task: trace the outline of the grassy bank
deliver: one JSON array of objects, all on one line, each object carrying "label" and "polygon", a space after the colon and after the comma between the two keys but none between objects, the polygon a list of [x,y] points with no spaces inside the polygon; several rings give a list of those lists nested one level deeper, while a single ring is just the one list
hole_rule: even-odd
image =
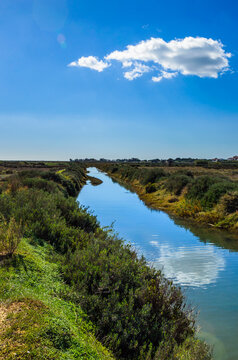
[{"label": "grassy bank", "polygon": [[113,178],[124,182],[130,185],[133,189],[146,204],[154,208],[164,210],[168,212],[184,218],[189,218],[201,223],[208,224],[215,227],[238,233],[238,183],[236,170],[219,170],[195,168],[175,168],[171,167],[157,168],[155,167],[151,168],[132,165],[107,164],[97,166],[102,170],[105,171]]},{"label": "grassy bank", "polygon": [[112,355],[95,339],[93,328],[80,306],[71,301],[73,297],[72,289],[63,282],[59,264],[51,261],[53,249],[46,243],[38,246],[29,239],[22,240],[14,256],[1,262],[0,273],[1,288],[0,293],[1,302],[0,307],[0,359],[68,359],[93,359],[97,360],[106,359],[113,359]]},{"label": "grassy bank", "polygon": [[2,286],[0,291],[1,311],[0,329],[1,357],[5,359],[117,359],[166,360],[171,359],[205,360],[211,358],[209,350],[205,344],[197,340],[194,316],[186,306],[185,299],[180,289],[164,278],[161,272],[148,267],[144,259],[139,259],[134,251],[111,232],[101,229],[97,219],[78,205],[75,198],[86,180],[86,169],[77,164],[63,164],[48,168],[26,169],[22,171],[19,166],[14,173],[2,178],[0,186],[0,272]]}]

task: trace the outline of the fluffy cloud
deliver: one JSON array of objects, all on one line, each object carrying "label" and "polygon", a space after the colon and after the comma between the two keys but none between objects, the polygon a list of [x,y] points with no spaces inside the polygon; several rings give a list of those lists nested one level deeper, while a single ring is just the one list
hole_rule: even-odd
[{"label": "fluffy cloud", "polygon": [[99,60],[92,56],[79,58],[78,61],[71,63],[70,66],[82,66],[101,71],[110,66],[112,61],[119,61],[123,67],[132,67],[129,71],[124,72],[124,77],[129,80],[132,80],[139,77],[144,73],[151,71],[157,71],[157,76],[153,76],[152,79],[155,82],[159,82],[164,78],[169,79],[173,78],[179,74],[186,75],[194,75],[202,78],[204,77],[217,78],[219,74],[223,73],[229,69],[229,59],[231,54],[225,52],[223,44],[219,41],[202,37],[185,37],[187,38],[172,40],[167,42],[160,38],[152,38],[146,41],[142,41],[136,45],[128,45],[126,49],[122,51],[116,50],[104,57],[104,60]]},{"label": "fluffy cloud", "polygon": [[152,79],[152,81],[156,82],[160,82],[163,78],[170,79],[177,76],[178,74],[178,72],[168,72],[161,70],[161,71],[160,75],[156,77],[157,76],[153,76]]},{"label": "fluffy cloud", "polygon": [[137,78],[142,76],[145,73],[150,71],[151,69],[150,67],[143,64],[137,62],[133,64],[132,62],[125,63],[124,61],[123,66],[124,67],[129,67],[133,66],[133,68],[131,70],[127,71],[124,73],[124,77],[129,80],[133,80]]},{"label": "fluffy cloud", "polygon": [[93,56],[90,56],[86,57],[82,57],[77,60],[77,61],[72,62],[67,66],[74,67],[85,67],[101,72],[106,68],[110,66],[108,63],[101,60],[99,60],[95,57]]}]

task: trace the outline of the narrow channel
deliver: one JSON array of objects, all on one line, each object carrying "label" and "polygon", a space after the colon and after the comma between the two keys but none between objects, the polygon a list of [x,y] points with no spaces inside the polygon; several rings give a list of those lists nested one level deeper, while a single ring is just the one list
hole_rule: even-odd
[{"label": "narrow channel", "polygon": [[186,295],[187,301],[198,313],[198,322],[200,329],[199,336],[214,346],[215,360],[238,360],[238,354],[238,239],[227,233],[206,228],[173,218],[163,212],[150,209],[139,199],[137,195],[119,184],[113,181],[106,175],[94,168],[88,168],[89,175],[101,179],[103,183],[97,186],[92,186],[89,181],[79,194],[78,200],[81,205],[88,207],[96,215],[102,226],[109,226],[113,224],[114,229],[126,242],[130,242],[137,250],[139,254],[144,256],[150,264],[157,268],[162,268],[166,277],[172,279],[177,284],[182,287]]}]

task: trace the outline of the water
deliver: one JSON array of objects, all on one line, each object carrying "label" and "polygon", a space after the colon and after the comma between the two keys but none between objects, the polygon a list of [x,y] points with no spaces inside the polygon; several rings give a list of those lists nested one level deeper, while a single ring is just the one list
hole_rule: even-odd
[{"label": "water", "polygon": [[163,212],[149,209],[135,194],[112,180],[107,176],[94,168],[89,168],[90,175],[100,178],[103,182],[100,186],[92,186],[89,182],[80,193],[78,199],[81,204],[89,207],[97,216],[102,226],[108,226],[113,223],[114,228],[119,235],[136,248],[139,254],[143,254],[149,263],[158,268],[163,268],[165,275],[183,288],[189,303],[198,311],[198,323],[201,328],[200,336],[214,346],[215,360],[238,360],[238,239],[224,232],[211,230],[180,220],[172,218]]}]

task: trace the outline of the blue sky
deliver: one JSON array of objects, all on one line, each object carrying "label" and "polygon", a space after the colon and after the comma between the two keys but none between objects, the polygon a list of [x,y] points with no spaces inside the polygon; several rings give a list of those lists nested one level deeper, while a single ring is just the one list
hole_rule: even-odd
[{"label": "blue sky", "polygon": [[[238,34],[237,30],[238,6],[234,1],[161,1],[143,0],[129,1],[31,0],[1,0],[0,5],[0,120],[1,126],[0,159],[62,159],[90,157],[122,158],[127,157],[154,158],[183,157],[227,157],[237,154],[238,116],[237,94],[238,90]],[[128,81],[124,73],[139,66],[137,58],[133,58],[132,68],[127,68],[112,55],[110,61],[104,57],[116,51],[123,57],[128,45],[132,45],[132,51],[142,40],[147,44],[150,39],[161,39],[167,51],[167,46],[185,43],[187,37],[195,39],[211,39],[217,47],[216,40],[222,43],[224,53],[232,56],[221,55],[221,61],[228,61],[228,67],[213,68],[205,75],[203,63],[194,60],[188,65],[185,61],[194,51],[182,53],[177,57],[174,69],[166,65],[168,59],[159,54],[159,64],[152,61],[139,64],[151,68],[142,75]],[[109,65],[102,72],[86,67],[69,65],[90,56]],[[185,74],[192,67],[192,74]],[[161,81],[152,81],[154,76]]]}]

